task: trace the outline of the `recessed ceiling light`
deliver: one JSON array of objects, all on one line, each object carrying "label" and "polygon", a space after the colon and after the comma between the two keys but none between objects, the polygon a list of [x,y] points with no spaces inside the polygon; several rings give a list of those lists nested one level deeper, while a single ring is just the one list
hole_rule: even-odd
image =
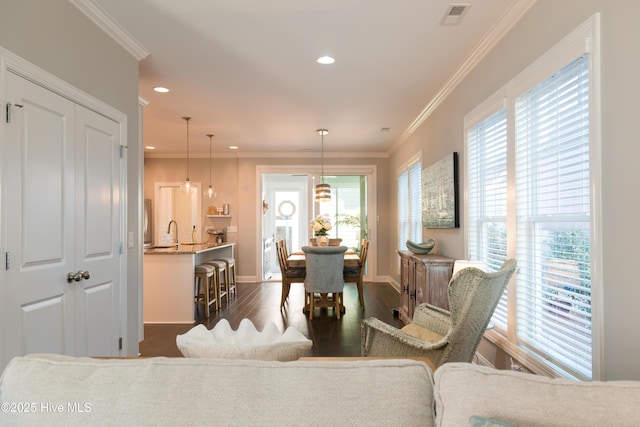
[{"label": "recessed ceiling light", "polygon": [[233,150],[237,150],[239,148],[236,146],[229,146],[229,149]]},{"label": "recessed ceiling light", "polygon": [[155,150],[157,148],[154,146],[145,146],[145,149],[151,150]]},{"label": "recessed ceiling light", "polygon": [[160,93],[165,93],[169,92],[169,89],[165,87],[157,86],[159,87],[154,87],[153,91]]},{"label": "recessed ceiling light", "polygon": [[317,59],[317,62],[324,65],[332,64],[336,61],[335,60],[333,57],[329,56],[322,56]]}]

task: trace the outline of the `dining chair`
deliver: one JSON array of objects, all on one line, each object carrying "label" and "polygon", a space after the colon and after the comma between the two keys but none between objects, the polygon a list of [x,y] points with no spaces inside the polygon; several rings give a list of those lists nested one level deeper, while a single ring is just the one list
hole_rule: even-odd
[{"label": "dining chair", "polygon": [[348,283],[356,283],[357,285],[359,300],[362,310],[364,310],[365,306],[363,292],[363,275],[365,268],[367,257],[369,244],[368,240],[364,239],[361,244],[359,261],[357,267],[344,267],[344,281]]},{"label": "dining chair", "polygon": [[[313,320],[313,313],[316,306],[334,307],[337,319],[340,319],[343,302],[344,276],[344,254],[347,250],[347,246],[329,246],[323,247],[307,246],[303,246],[302,249],[305,254],[305,258],[306,274],[304,282],[305,286],[305,297],[306,303],[304,308],[308,310],[309,320]],[[320,299],[316,301],[315,294],[320,294]],[[327,296],[332,294],[332,300]]]},{"label": "dining chair", "polygon": [[[326,241],[326,245],[329,246],[340,246],[343,239],[341,238],[328,238]],[[319,237],[314,237],[309,239],[310,245],[313,246],[322,246],[317,241],[321,238]]]},{"label": "dining chair", "polygon": [[282,278],[282,291],[280,308],[282,309],[289,294],[291,283],[304,283],[305,275],[305,268],[293,268],[289,267],[287,259],[288,259],[288,253],[286,248],[286,244],[284,240],[280,240],[276,242],[276,250]]}]

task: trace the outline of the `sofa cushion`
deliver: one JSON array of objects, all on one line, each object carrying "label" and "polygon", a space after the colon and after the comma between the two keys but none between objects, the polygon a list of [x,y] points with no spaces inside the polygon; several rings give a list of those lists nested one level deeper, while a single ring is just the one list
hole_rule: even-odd
[{"label": "sofa cushion", "polygon": [[[162,358],[109,360],[47,355],[35,355],[11,359],[0,380],[0,402],[34,402],[64,406],[63,412],[39,411],[28,413],[0,414],[0,425],[78,426],[96,425],[151,426],[222,425],[226,426],[365,425],[433,426],[432,409],[432,374],[425,363],[409,360],[331,361],[300,361],[288,362],[216,359]],[[89,412],[70,412],[67,405],[77,402],[83,408],[88,404]]]},{"label": "sofa cushion", "polygon": [[614,424],[618,426],[640,426],[640,412],[637,407],[640,400],[640,382],[628,381],[594,382],[581,382],[564,379],[556,379],[525,373],[497,370],[487,367],[464,363],[449,363],[442,366],[436,371],[434,388],[436,425],[442,427],[468,425],[470,417],[479,416],[518,426],[601,426]]}]

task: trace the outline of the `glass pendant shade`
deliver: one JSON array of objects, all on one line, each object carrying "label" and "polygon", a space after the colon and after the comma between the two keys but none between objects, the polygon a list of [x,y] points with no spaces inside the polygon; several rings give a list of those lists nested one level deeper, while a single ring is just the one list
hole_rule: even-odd
[{"label": "glass pendant shade", "polygon": [[209,185],[208,189],[204,192],[205,197],[206,197],[212,200],[217,196],[217,193],[213,186]]},{"label": "glass pendant shade", "polygon": [[195,191],[195,187],[194,187],[188,177],[187,179],[186,177],[185,181],[182,182],[180,186],[180,191],[186,194],[191,194]]},{"label": "glass pendant shade", "polygon": [[208,189],[204,191],[204,196],[212,200],[216,198],[217,194],[217,193],[215,189],[212,185],[212,181],[211,177],[212,173],[212,140],[213,134],[208,134],[210,146],[209,160],[210,162],[209,184]]},{"label": "glass pendant shade", "polygon": [[189,177],[189,122],[192,117],[183,117],[187,124],[186,126],[187,132],[186,138],[187,146],[187,175],[185,180],[181,183],[180,187],[180,191],[186,194],[193,194],[196,189],[192,184]]},{"label": "glass pendant shade", "polygon": [[331,201],[331,189],[330,185],[324,182],[324,135],[328,134],[328,129],[317,129],[317,133],[321,135],[321,170],[320,183],[315,186],[315,202],[326,202]]}]

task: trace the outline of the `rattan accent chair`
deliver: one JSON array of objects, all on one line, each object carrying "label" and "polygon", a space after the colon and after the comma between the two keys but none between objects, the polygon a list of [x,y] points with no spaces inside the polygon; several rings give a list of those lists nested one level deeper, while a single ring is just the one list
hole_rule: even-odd
[{"label": "rattan accent chair", "polygon": [[453,276],[448,287],[448,296],[450,312],[428,304],[420,304],[415,310],[412,323],[401,329],[396,328],[383,322],[376,318],[369,318],[362,321],[361,355],[369,357],[421,357],[428,358],[436,368],[447,362],[471,362],[484,332],[508,283],[516,269],[516,260],[507,260],[497,272],[486,273],[479,269],[472,267],[462,269]]}]

